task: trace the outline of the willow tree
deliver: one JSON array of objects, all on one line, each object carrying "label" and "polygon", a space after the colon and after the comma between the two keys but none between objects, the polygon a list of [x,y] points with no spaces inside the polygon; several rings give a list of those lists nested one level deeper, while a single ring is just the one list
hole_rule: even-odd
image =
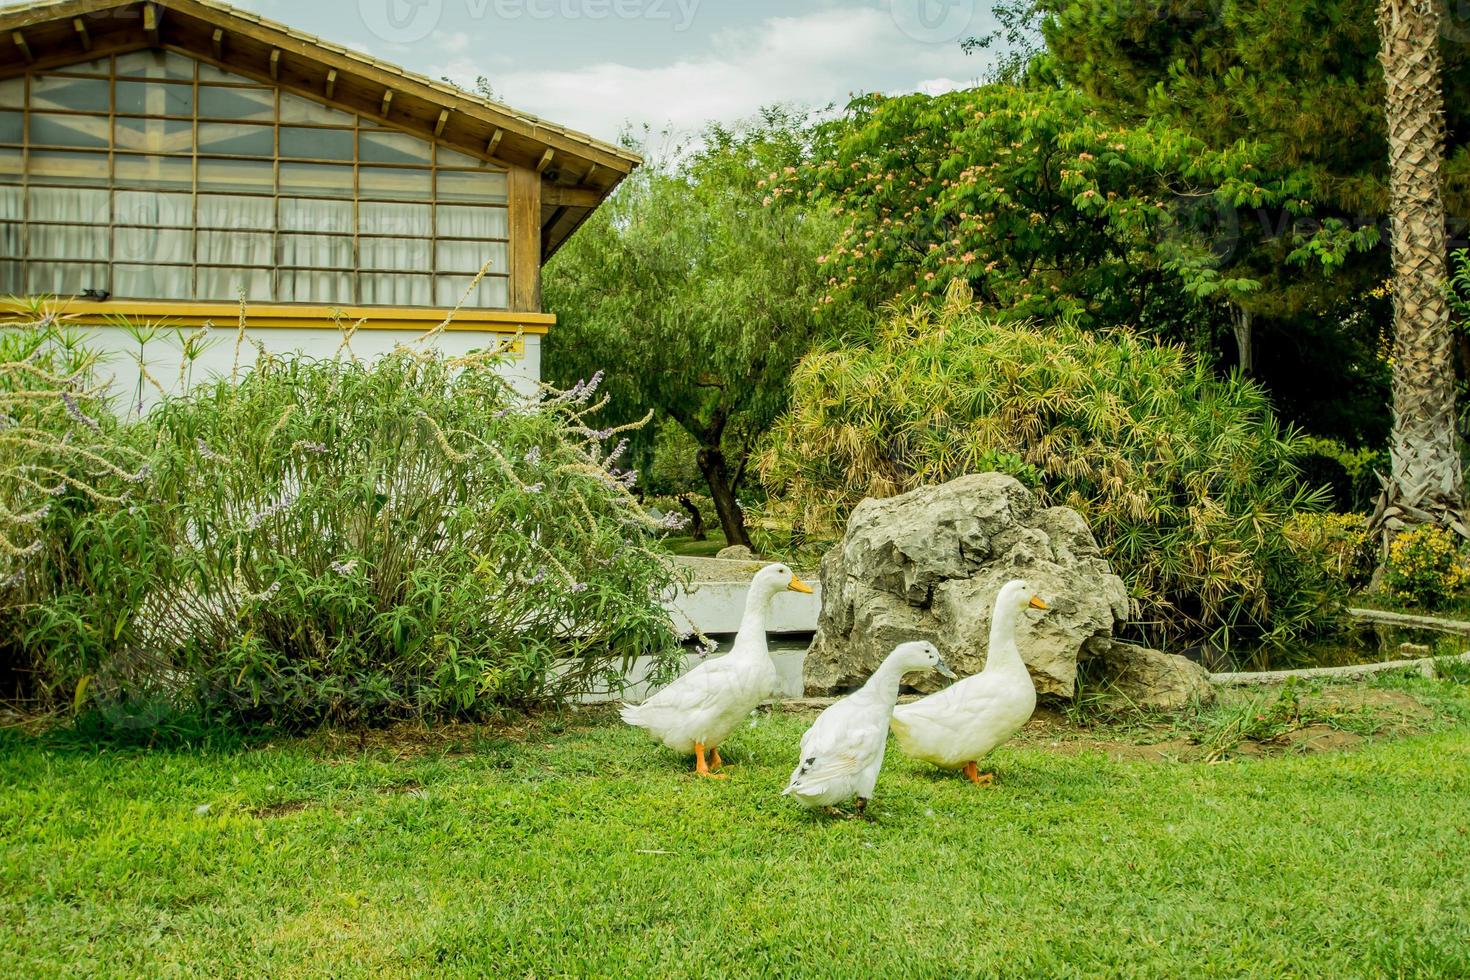
[{"label": "willow tree", "polygon": [[1381,0],[1378,11],[1389,145],[1395,342],[1393,369],[1394,420],[1391,444],[1392,461],[1386,526],[1391,529],[1399,523],[1456,523],[1465,534],[1463,477],[1456,428],[1455,383],[1452,328],[1444,289],[1449,276],[1441,169],[1444,158],[1445,131],[1440,51],[1440,0]]}]

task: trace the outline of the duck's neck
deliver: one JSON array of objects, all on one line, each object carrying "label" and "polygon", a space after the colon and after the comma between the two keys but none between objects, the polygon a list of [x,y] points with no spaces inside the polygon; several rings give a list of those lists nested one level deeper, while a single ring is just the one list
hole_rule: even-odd
[{"label": "duck's neck", "polygon": [[1016,632],[1018,613],[1013,609],[1005,609],[997,608],[993,614],[985,672],[1020,669],[1024,670],[1025,666],[1016,641]]},{"label": "duck's neck", "polygon": [[902,679],[908,669],[891,654],[877,669],[856,695],[864,700],[887,705],[891,707],[897,703]]},{"label": "duck's neck", "polygon": [[753,588],[748,595],[744,614],[731,653],[757,651],[765,651],[768,614],[774,595]]}]

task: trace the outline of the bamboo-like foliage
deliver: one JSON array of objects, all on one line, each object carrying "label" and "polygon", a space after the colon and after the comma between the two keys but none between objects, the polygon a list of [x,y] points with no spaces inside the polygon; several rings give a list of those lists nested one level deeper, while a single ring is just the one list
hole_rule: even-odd
[{"label": "bamboo-like foliage", "polygon": [[1142,609],[1141,627],[1157,643],[1207,635],[1220,645],[1283,640],[1304,630],[1324,599],[1322,576],[1296,559],[1281,527],[1294,511],[1319,507],[1319,495],[1302,486],[1294,462],[1299,436],[1278,426],[1259,387],[1237,380],[1222,382],[1180,348],[1156,345],[1125,332],[1098,334],[1060,323],[1046,327],[996,321],[971,305],[963,288],[955,288],[941,312],[920,308],[894,316],[871,346],[820,351],[804,359],[793,380],[793,404],[761,449],[757,466],[770,491],[784,499],[793,519],[809,532],[839,528],[862,497],[891,495],[975,472],[1002,469],[1030,484],[1047,502],[1079,509]]},{"label": "bamboo-like foliage", "polygon": [[678,638],[658,600],[674,583],[675,571],[649,544],[663,531],[630,494],[631,475],[620,469],[623,433],[593,427],[598,379],[528,402],[498,374],[496,352],[452,359],[414,347],[365,363],[346,355],[322,361],[261,355],[254,367],[164,402],[125,434],[151,466],[145,497],[126,507],[96,508],[54,520],[45,554],[51,593],[27,612],[23,643],[43,656],[53,688],[104,708],[109,718],[147,724],[138,704],[281,726],[475,714],[509,703],[569,697],[617,676],[633,656],[653,656],[667,666],[679,652]]}]

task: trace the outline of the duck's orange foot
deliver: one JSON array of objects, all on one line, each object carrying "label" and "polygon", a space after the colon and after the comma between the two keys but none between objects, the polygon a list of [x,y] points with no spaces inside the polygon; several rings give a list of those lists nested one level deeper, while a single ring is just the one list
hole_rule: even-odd
[{"label": "duck's orange foot", "polygon": [[[695,743],[696,765],[696,775],[701,778],[724,779],[729,778],[724,774],[712,772],[706,757],[706,749],[703,743]],[[715,763],[719,766],[719,757],[715,752]]]},{"label": "duck's orange foot", "polygon": [[710,748],[710,753],[709,766],[711,770],[717,770],[723,767],[724,763],[719,753],[717,748]]},{"label": "duck's orange foot", "polygon": [[967,762],[963,770],[965,776],[974,784],[981,787],[988,787],[993,785],[995,777],[993,773],[979,774],[976,762]]}]

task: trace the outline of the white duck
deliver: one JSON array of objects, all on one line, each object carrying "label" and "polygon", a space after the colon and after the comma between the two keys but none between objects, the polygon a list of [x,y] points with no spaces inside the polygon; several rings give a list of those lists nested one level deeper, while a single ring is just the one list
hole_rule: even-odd
[{"label": "white duck", "polygon": [[912,671],[931,668],[948,677],[955,676],[932,643],[918,641],[898,645],[861,689],[829,706],[802,737],[799,763],[782,795],[790,795],[807,808],[828,807],[855,797],[858,814],[862,814],[877,782],[885,752],[890,718],[897,700],[902,676]]},{"label": "white duck", "polygon": [[673,751],[695,754],[697,774],[704,777],[725,778],[713,772],[723,766],[717,747],[775,688],[779,679],[767,645],[766,622],[772,599],[786,590],[810,594],[812,589],[783,564],[772,564],[760,570],[752,580],[740,628],[729,653],[699,665],[640,704],[623,706],[621,717],[628,724],[645,729]]},{"label": "white duck", "polygon": [[979,775],[977,762],[1020,730],[1033,713],[1036,702],[1035,686],[1017,647],[1015,633],[1017,620],[1028,607],[1043,610],[1049,607],[1024,581],[1014,580],[1001,587],[992,610],[991,636],[984,670],[919,701],[899,707],[893,714],[891,725],[904,754],[946,769],[961,769],[976,785],[991,785],[994,774]]}]

